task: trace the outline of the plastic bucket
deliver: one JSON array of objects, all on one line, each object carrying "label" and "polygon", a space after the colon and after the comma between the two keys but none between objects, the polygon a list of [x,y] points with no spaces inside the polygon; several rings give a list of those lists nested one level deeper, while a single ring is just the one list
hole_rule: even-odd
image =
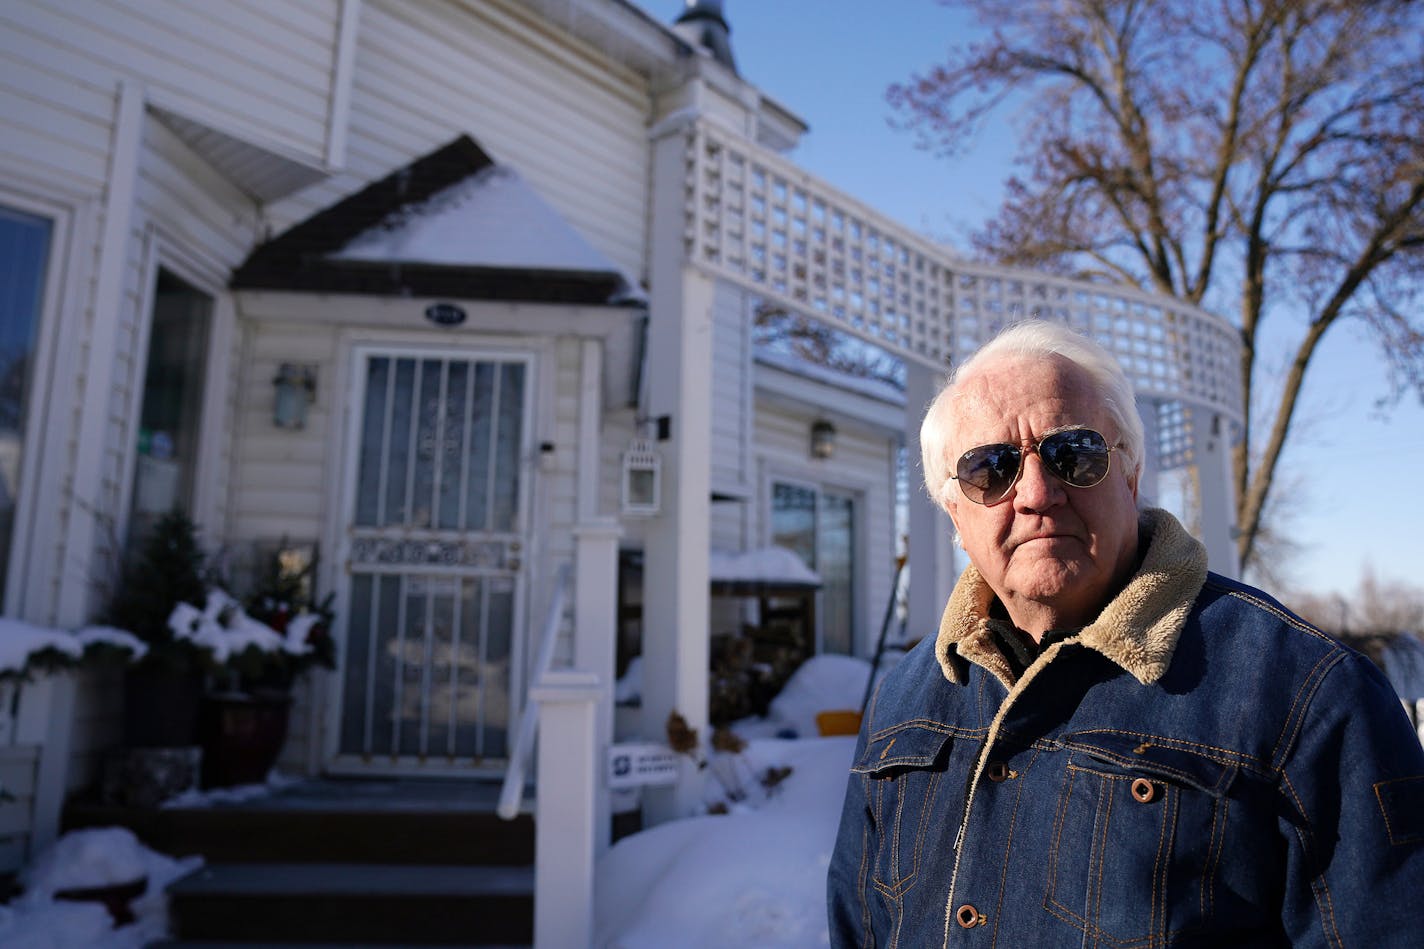
[{"label": "plastic bucket", "polygon": [[816,714],[816,722],[820,735],[826,736],[855,735],[859,733],[861,722],[861,711],[852,709],[824,710]]}]

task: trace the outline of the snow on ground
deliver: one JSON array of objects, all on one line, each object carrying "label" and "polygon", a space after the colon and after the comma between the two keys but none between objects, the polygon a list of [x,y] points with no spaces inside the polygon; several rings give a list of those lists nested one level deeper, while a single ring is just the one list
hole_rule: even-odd
[{"label": "snow on ground", "polygon": [[596,945],[605,949],[712,949],[716,947],[757,947],[761,949],[809,949],[828,945],[825,905],[825,878],[855,739],[845,736],[794,740],[754,739],[745,753],[756,772],[776,764],[794,769],[778,789],[756,807],[737,807],[729,814],[696,816],[664,824],[618,841],[596,867]]},{"label": "snow on ground", "polygon": [[[595,944],[600,949],[708,949],[752,947],[759,949],[814,949],[828,945],[824,890],[826,874],[855,743],[854,736],[783,738],[759,737],[785,732],[816,737],[815,713],[830,709],[859,709],[870,663],[845,657],[823,656],[811,659],[795,673],[764,719],[736,723],[734,731],[751,739],[741,756],[712,753],[708,758],[713,787],[735,785],[747,795],[726,814],[706,814],[662,824],[618,841],[600,861],[595,872],[596,901]],[[775,767],[790,767],[790,775],[768,792],[750,779]],[[881,662],[880,674],[894,661]]]},{"label": "snow on ground", "polygon": [[[163,889],[172,881],[201,865],[201,857],[172,859],[145,848],[129,830],[118,828],[104,828],[69,832],[35,860],[21,875],[25,892],[8,906],[0,905],[0,944],[7,949],[136,949],[167,935],[167,899]],[[136,918],[129,924],[114,930],[108,911],[99,903],[69,901],[55,898],[56,891],[115,885],[147,877],[146,891],[130,904]]]},{"label": "snow on ground", "polygon": [[[853,736],[784,738],[757,737],[776,733],[814,735],[816,711],[858,708],[870,666],[865,661],[825,655],[807,661],[788,683],[766,719],[737,723],[733,730],[751,740],[740,755],[706,750],[709,799],[730,800],[728,814],[703,814],[673,821],[625,838],[612,847],[596,867],[596,945],[602,949],[714,949],[718,948],[811,949],[828,945],[823,884],[855,740]],[[166,884],[201,865],[201,858],[172,859],[144,848],[127,829],[105,828],[67,833],[23,873],[24,894],[0,910],[0,945],[7,949],[136,949],[166,935]],[[120,883],[147,876],[147,891],[132,903],[137,921],[115,930],[101,905],[55,900],[55,890]],[[267,784],[188,795],[181,803],[188,807],[245,799],[270,792],[287,780],[274,775]],[[774,769],[790,769],[785,778],[765,788],[759,779]]]},{"label": "snow on ground", "polygon": [[[173,859],[144,847],[128,829],[109,827],[68,832],[24,870],[20,878],[25,892],[8,905],[0,905],[0,946],[4,949],[137,949],[168,935],[166,885],[202,865],[202,857],[195,856]],[[115,929],[107,911],[98,903],[55,899],[54,892],[125,883],[144,877],[149,881],[144,893],[130,904],[136,921]],[[298,780],[273,772],[265,783],[202,791],[191,790],[165,801],[163,806],[192,808],[252,800]]]}]

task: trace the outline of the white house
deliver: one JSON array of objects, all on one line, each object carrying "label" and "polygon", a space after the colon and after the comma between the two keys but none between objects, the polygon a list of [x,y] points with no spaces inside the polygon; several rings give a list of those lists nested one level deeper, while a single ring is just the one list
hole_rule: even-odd
[{"label": "white house", "polygon": [[[869,654],[894,578],[900,457],[916,458],[918,417],[946,368],[1006,322],[1035,313],[1067,321],[1106,342],[1132,371],[1157,452],[1144,487],[1154,495],[1159,473],[1189,471],[1201,531],[1218,569],[1232,570],[1226,449],[1241,413],[1235,335],[1223,319],[1160,297],[971,263],[805,173],[783,156],[808,130],[790,109],[736,73],[720,2],[690,2],[680,24],[662,24],[629,0],[245,0],[204,5],[171,0],[17,0],[0,6],[0,352],[6,363],[0,429],[0,542],[5,616],[72,629],[100,612],[129,533],[176,502],[191,511],[209,547],[240,553],[280,544],[319,552],[318,587],[335,592],[339,668],[303,694],[284,755],[285,767],[308,773],[503,775],[529,695],[572,705],[593,762],[610,740],[620,581],[638,563],[645,684],[641,732],[656,741],[671,710],[706,726],[708,637],[744,615],[710,597],[711,556],[791,544],[820,575],[815,648]],[[61,794],[93,783],[101,752],[116,743],[113,684],[64,676],[30,688],[12,741],[34,752],[29,845],[53,836]],[[757,347],[757,316],[771,313],[807,319],[886,352],[903,365],[904,390],[850,382]],[[908,493],[909,629],[932,630],[955,570],[947,522],[913,489]],[[646,797],[651,820],[688,811],[696,794],[689,781]],[[835,447],[812,452],[813,429]]]}]

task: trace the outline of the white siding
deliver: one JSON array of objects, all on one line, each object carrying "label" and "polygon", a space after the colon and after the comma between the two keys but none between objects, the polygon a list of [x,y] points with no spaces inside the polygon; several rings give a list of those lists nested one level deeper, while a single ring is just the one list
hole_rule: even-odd
[{"label": "white siding", "polygon": [[[21,122],[24,138],[4,137],[20,153],[35,135],[49,138],[43,151],[27,151],[65,162],[59,167],[88,179],[103,178],[105,141],[93,137],[93,125],[107,123],[109,110],[101,104],[123,75],[144,81],[151,101],[237,136],[318,164],[324,156],[339,8],[337,0],[291,3],[278,0],[226,0],[222,3],[195,4],[172,0],[25,0],[0,5],[0,61],[6,63],[0,87],[42,108],[46,123]],[[0,100],[0,114],[15,115],[19,99]]]},{"label": "white siding", "polygon": [[363,6],[345,173],[273,207],[273,222],[282,229],[464,133],[474,137],[494,160],[513,167],[586,238],[635,279],[643,270],[646,195],[649,154],[645,126],[648,96],[645,84],[634,72],[553,31],[516,5],[497,2],[469,5],[370,0]]},{"label": "white siding", "polygon": [[[338,333],[335,327],[297,323],[259,323],[247,325],[242,378],[235,406],[235,439],[227,536],[233,545],[286,538],[295,544],[319,540],[327,517],[337,515],[327,490],[333,467],[343,463],[338,450],[342,434],[333,429],[343,420],[335,409],[347,395],[336,390]],[[305,430],[279,429],[272,424],[273,390],[271,383],[283,361],[315,366],[317,393],[309,409]]]}]

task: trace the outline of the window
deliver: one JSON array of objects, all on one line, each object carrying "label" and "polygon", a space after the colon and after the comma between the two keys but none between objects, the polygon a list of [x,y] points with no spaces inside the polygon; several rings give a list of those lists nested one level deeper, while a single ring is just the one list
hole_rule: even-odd
[{"label": "window", "polygon": [[136,545],[158,518],[175,507],[191,513],[196,472],[209,328],[214,300],[166,271],[160,270],[156,284],[137,447],[137,459],[129,533],[130,546]]},{"label": "window", "polygon": [[818,612],[822,653],[852,654],[854,646],[854,580],[856,539],[854,528],[855,502],[852,496],[803,484],[776,482],[772,485],[771,542],[794,552],[822,578]]},{"label": "window", "polygon": [[49,220],[0,206],[0,597],[3,593],[8,571],[25,438],[25,424],[30,401],[36,336],[43,305],[43,291],[52,230]]}]

